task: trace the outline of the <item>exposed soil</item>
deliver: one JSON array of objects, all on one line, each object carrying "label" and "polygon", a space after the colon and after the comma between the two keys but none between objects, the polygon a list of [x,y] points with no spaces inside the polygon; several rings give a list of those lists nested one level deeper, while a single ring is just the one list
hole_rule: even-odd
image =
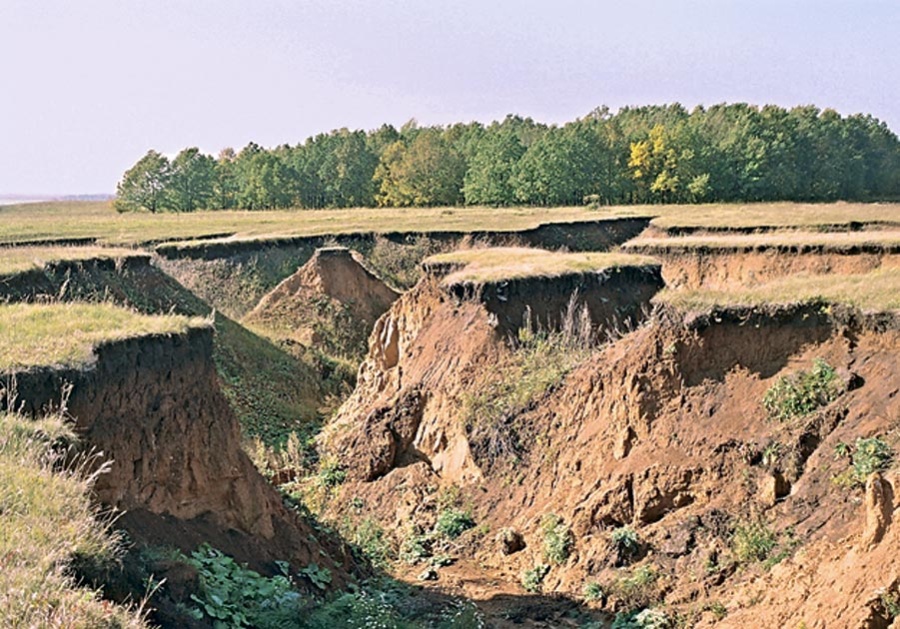
[{"label": "exposed soil", "polygon": [[663,263],[663,276],[668,287],[678,289],[720,289],[737,286],[752,287],[782,277],[800,274],[862,274],[881,268],[895,268],[900,266],[900,254],[879,252],[815,252],[787,253],[775,250],[741,252],[698,250],[678,252],[644,252],[658,257]]},{"label": "exposed soil", "polygon": [[308,262],[261,299],[258,305],[245,317],[244,322],[262,326],[278,335],[308,346],[321,347],[332,352],[352,355],[365,353],[365,342],[376,321],[400,295],[367,269],[361,255],[344,247],[319,248]]},{"label": "exposed soil", "polygon": [[[99,476],[94,489],[98,502],[125,514],[116,522],[136,545],[175,547],[188,554],[204,541],[265,573],[275,573],[275,561],[288,561],[298,570],[313,562],[331,569],[335,588],[344,586],[356,563],[345,546],[335,539],[318,531],[283,506],[281,496],[259,473],[241,448],[240,427],[219,387],[212,356],[212,329],[195,329],[184,335],[141,338],[99,346],[96,363],[88,369],[63,371],[43,369],[13,374],[22,411],[34,413],[60,407],[63,401],[80,437],[82,451],[95,454],[94,465],[108,462],[109,471]],[[160,595],[167,598],[172,592],[164,588]]]},{"label": "exposed soil", "polygon": [[[596,581],[606,593],[606,612],[662,602],[693,622],[713,622],[720,603],[736,626],[843,626],[883,627],[884,614],[861,589],[892,588],[896,538],[882,534],[871,561],[849,564],[867,517],[860,489],[839,488],[831,480],[848,465],[832,456],[836,444],[879,434],[897,444],[900,421],[900,324],[894,317],[866,318],[851,311],[802,308],[714,312],[700,317],[662,310],[629,334],[601,348],[542,399],[511,420],[525,450],[487,466],[475,456],[462,414],[466,394],[479,389],[510,348],[490,324],[487,301],[452,297],[433,280],[425,280],[377,323],[357,389],[325,432],[322,446],[341,455],[350,479],[330,508],[331,517],[345,513],[350,498],[365,506],[360,515],[375,518],[401,541],[416,531],[433,527],[442,494],[452,490],[489,531],[475,529],[454,546],[458,564],[440,572],[435,587],[486,602],[494,592],[524,592],[519,584],[524,571],[543,562],[541,520],[548,512],[561,516],[573,536],[571,555],[544,578],[544,591],[580,601],[584,584]],[[768,420],[760,400],[779,376],[807,367],[818,357],[837,368],[848,390],[835,402],[805,419],[784,423]],[[801,549],[795,560],[789,547],[781,564],[768,574],[758,563],[734,563],[732,537],[738,527],[760,520],[783,541],[792,535]],[[635,527],[642,549],[625,563],[650,567],[657,576],[637,600],[621,592],[621,577],[632,574],[611,544],[611,531],[624,525]],[[525,549],[507,555],[495,537],[502,528],[521,534]],[[780,589],[796,581],[818,597],[791,596],[792,605],[781,605]],[[846,568],[824,571],[817,567],[825,560]],[[521,308],[529,295],[542,298],[536,291],[517,294]],[[752,594],[774,582],[765,598]]]}]

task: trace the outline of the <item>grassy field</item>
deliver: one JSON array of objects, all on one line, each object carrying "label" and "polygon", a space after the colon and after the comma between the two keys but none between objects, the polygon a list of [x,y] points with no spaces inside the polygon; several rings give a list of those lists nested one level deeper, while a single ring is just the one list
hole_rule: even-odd
[{"label": "grassy field", "polygon": [[610,267],[659,265],[658,261],[646,256],[614,253],[572,253],[552,252],[539,249],[512,247],[467,249],[433,256],[426,259],[425,265],[450,265],[461,268],[453,271],[444,278],[443,282],[448,285],[466,282],[488,282],[529,277],[552,277],[574,273],[597,272]]},{"label": "grassy field", "polygon": [[900,269],[890,268],[863,274],[847,275],[798,275],[784,278],[750,288],[720,291],[704,290],[677,290],[665,289],[656,296],[655,300],[686,310],[707,310],[712,307],[757,306],[768,304],[788,304],[820,300],[830,303],[854,306],[862,310],[879,312],[900,310]]},{"label": "grassy field", "polygon": [[645,237],[632,240],[623,246],[627,249],[638,251],[655,252],[701,249],[728,251],[732,250],[741,251],[774,248],[796,250],[821,249],[838,251],[855,249],[878,250],[890,250],[900,247],[900,229],[877,230],[842,232],[824,232],[792,231],[752,234],[714,234],[665,237]]},{"label": "grassy field", "polygon": [[652,222],[654,226],[663,229],[752,229],[775,228],[808,228],[842,226],[852,223],[870,223],[900,226],[900,203],[870,204],[841,203],[827,204],[775,203],[737,204],[713,204],[670,206],[659,206],[660,210]]},{"label": "grassy field", "polygon": [[518,231],[533,228],[545,223],[590,221],[627,217],[654,217],[654,223],[662,228],[701,226],[713,228],[749,228],[765,226],[804,227],[865,222],[900,223],[900,204],[844,204],[812,205],[785,203],[751,204],[715,204],[684,206],[625,206],[603,207],[595,210],[584,207],[543,208],[537,207],[498,208],[476,207],[432,208],[401,208],[275,211],[213,211],[179,214],[117,213],[109,202],[53,202],[0,207],[0,244],[40,240],[93,238],[106,245],[136,246],[154,242],[232,236],[247,238],[363,233],[453,231]]},{"label": "grassy field", "polygon": [[0,275],[7,275],[41,268],[50,263],[61,261],[73,261],[93,259],[120,259],[135,255],[135,251],[131,249],[108,247],[86,246],[32,246],[6,247],[0,246]]},{"label": "grassy field", "polygon": [[19,304],[0,305],[0,372],[44,366],[78,367],[92,363],[94,350],[100,343],[153,334],[177,334],[186,332],[192,326],[209,325],[204,319],[175,316],[146,316],[108,304],[61,303],[57,304]]},{"label": "grassy field", "polygon": [[146,626],[139,614],[99,599],[95,592],[78,587],[68,565],[76,558],[99,565],[110,564],[116,553],[118,541],[104,524],[97,519],[89,498],[92,479],[80,470],[60,469],[58,457],[51,452],[52,444],[61,438],[70,442],[74,437],[59,417],[36,420],[0,413],[0,627],[111,627],[134,628]]}]

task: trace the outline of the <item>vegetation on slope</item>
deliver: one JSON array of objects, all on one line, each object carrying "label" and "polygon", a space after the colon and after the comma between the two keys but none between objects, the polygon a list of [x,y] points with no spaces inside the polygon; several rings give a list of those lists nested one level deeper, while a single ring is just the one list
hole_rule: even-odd
[{"label": "vegetation on slope", "polygon": [[144,627],[140,614],[100,600],[95,592],[77,586],[69,568],[73,561],[100,563],[109,562],[117,553],[117,540],[104,523],[97,518],[88,497],[93,478],[80,468],[61,468],[59,456],[53,453],[53,445],[73,438],[59,417],[31,420],[10,414],[0,414],[0,625],[7,627],[37,628],[66,627],[91,629],[105,627]]},{"label": "vegetation on slope", "polygon": [[209,325],[205,320],[174,315],[164,316],[148,316],[106,303],[94,304],[75,303],[33,304],[20,303],[0,305],[0,370],[26,369],[38,366],[80,367],[92,362],[95,349],[99,344],[139,336],[159,334],[182,334],[192,326]]}]

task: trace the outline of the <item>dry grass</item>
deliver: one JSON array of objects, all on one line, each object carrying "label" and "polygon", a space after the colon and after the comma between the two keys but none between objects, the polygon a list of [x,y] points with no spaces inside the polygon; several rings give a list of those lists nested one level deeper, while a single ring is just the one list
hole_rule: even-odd
[{"label": "dry grass", "polygon": [[140,614],[100,600],[95,592],[77,587],[72,577],[67,574],[67,565],[75,556],[84,561],[105,562],[113,558],[117,548],[117,541],[106,526],[96,518],[88,497],[93,479],[82,469],[54,469],[58,463],[49,446],[59,437],[72,438],[58,416],[42,420],[31,420],[8,414],[0,414],[0,626],[12,628],[54,628],[145,627]]},{"label": "dry grass", "polygon": [[554,277],[568,274],[598,272],[611,267],[659,265],[659,262],[650,257],[630,254],[583,252],[574,253],[552,252],[540,249],[519,247],[497,247],[468,249],[433,256],[425,260],[426,265],[450,265],[457,269],[446,276],[443,281],[447,285],[468,282],[487,282],[528,277]]},{"label": "dry grass", "polygon": [[855,249],[876,250],[888,250],[900,248],[900,230],[888,229],[882,230],[843,232],[817,232],[797,231],[773,232],[754,234],[734,234],[696,235],[672,237],[650,237],[634,239],[624,245],[624,249],[648,253],[673,252],[696,249],[727,251],[744,251],[770,249],[783,249],[795,251],[811,250],[842,251]]},{"label": "dry grass", "polygon": [[92,363],[95,349],[100,343],[153,334],[178,334],[186,332],[191,326],[208,325],[207,320],[177,316],[146,316],[109,304],[60,303],[56,304],[10,304],[0,306],[0,371],[10,371],[40,366],[78,367]]},{"label": "dry grass", "polygon": [[808,228],[847,225],[851,223],[876,223],[900,225],[900,203],[873,204],[853,203],[809,204],[784,202],[779,203],[729,204],[715,204],[668,206],[661,206],[651,224],[662,229],[726,229],[730,228],[759,229],[772,227],[783,228]]},{"label": "dry grass", "polygon": [[77,261],[95,259],[121,259],[136,255],[135,251],[130,249],[89,246],[85,247],[65,246],[36,246],[4,247],[0,246],[0,275],[14,274],[36,269],[40,269],[50,263],[62,261]]},{"label": "dry grass", "polygon": [[900,268],[887,268],[863,274],[849,275],[800,275],[783,278],[751,288],[713,291],[709,290],[664,290],[655,297],[655,301],[667,303],[686,310],[706,310],[713,307],[754,306],[769,304],[786,304],[821,300],[829,303],[849,305],[868,311],[882,312],[900,310]]},{"label": "dry grass", "polygon": [[50,239],[94,238],[103,243],[129,246],[169,240],[187,240],[228,235],[240,238],[303,236],[358,233],[457,231],[520,231],[548,223],[590,221],[627,217],[656,217],[654,223],[660,226],[754,227],[777,225],[789,227],[839,224],[874,221],[900,223],[900,204],[835,204],[821,205],[782,203],[756,204],[715,204],[688,206],[611,206],[594,210],[584,207],[541,208],[537,207],[500,208],[472,207],[442,208],[360,208],[336,210],[244,211],[209,211],[181,214],[116,213],[110,202],[51,202],[0,207],[0,243]]}]

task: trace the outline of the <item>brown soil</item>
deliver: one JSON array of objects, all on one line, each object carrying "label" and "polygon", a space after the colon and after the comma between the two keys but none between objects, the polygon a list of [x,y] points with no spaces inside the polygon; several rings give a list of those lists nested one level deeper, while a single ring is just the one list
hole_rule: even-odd
[{"label": "brown soil", "polygon": [[340,247],[319,248],[307,263],[261,299],[259,303],[243,320],[247,323],[260,325],[292,340],[310,346],[325,345],[332,349],[354,352],[371,331],[376,321],[400,295],[367,269],[361,255],[354,251]]},{"label": "brown soil", "polygon": [[857,253],[810,252],[802,253],[786,253],[775,250],[744,252],[714,251],[699,251],[657,252],[651,253],[663,262],[663,274],[667,287],[678,289],[708,289],[717,290],[736,286],[751,287],[782,277],[799,274],[862,274],[881,268],[895,268],[900,266],[900,254],[863,252]]},{"label": "brown soil", "polygon": [[[830,480],[848,465],[833,458],[834,445],[878,434],[898,444],[900,323],[893,317],[867,318],[839,309],[829,314],[813,308],[725,311],[699,317],[662,310],[634,331],[597,350],[556,389],[511,420],[524,451],[486,466],[474,456],[461,412],[466,394],[478,390],[510,349],[491,324],[485,301],[452,297],[433,280],[426,280],[402,298],[376,326],[357,389],[322,436],[324,449],[339,453],[351,479],[328,509],[331,517],[346,516],[351,498],[366,506],[359,517],[374,517],[399,540],[434,525],[443,494],[459,492],[458,504],[471,508],[475,521],[488,527],[467,532],[454,547],[457,565],[441,571],[435,587],[484,601],[483,609],[502,627],[500,613],[487,602],[495,592],[524,592],[518,584],[524,571],[543,561],[541,520],[548,512],[560,515],[573,533],[571,556],[547,575],[543,590],[579,601],[584,584],[597,581],[609,595],[604,608],[610,612],[661,601],[693,622],[713,622],[714,603],[724,605],[734,626],[888,626],[871,593],[896,581],[898,540],[886,514],[887,531],[858,564],[857,541],[867,519],[860,490],[839,488]],[[804,419],[783,423],[768,420],[760,400],[778,377],[810,366],[814,358],[823,358],[838,369],[848,389],[837,401]],[[738,526],[761,519],[784,540],[791,530],[801,550],[768,573],[757,563],[735,564],[731,537]],[[614,588],[631,564],[651,566],[659,577],[632,602]],[[635,528],[642,542],[640,553],[624,562],[612,549],[610,532],[626,524]],[[521,533],[526,549],[508,555],[494,538],[502,528]],[[519,307],[539,291],[518,293]],[[422,567],[412,567],[402,575],[413,580]],[[785,594],[802,586],[809,595]]]},{"label": "brown soil", "polygon": [[344,545],[321,533],[283,506],[279,493],[265,481],[242,450],[239,426],[220,388],[212,359],[212,330],[195,329],[184,335],[141,338],[100,346],[95,365],[83,371],[42,369],[13,374],[23,411],[33,413],[60,406],[62,391],[72,389],[65,405],[81,438],[82,451],[96,453],[96,463],[109,462],[109,471],[100,475],[94,488],[98,502],[125,514],[116,521],[137,545],[176,547],[187,554],[205,542],[265,573],[275,573],[275,561],[288,561],[298,570],[313,562],[331,569],[335,587],[343,587],[355,564]]}]

